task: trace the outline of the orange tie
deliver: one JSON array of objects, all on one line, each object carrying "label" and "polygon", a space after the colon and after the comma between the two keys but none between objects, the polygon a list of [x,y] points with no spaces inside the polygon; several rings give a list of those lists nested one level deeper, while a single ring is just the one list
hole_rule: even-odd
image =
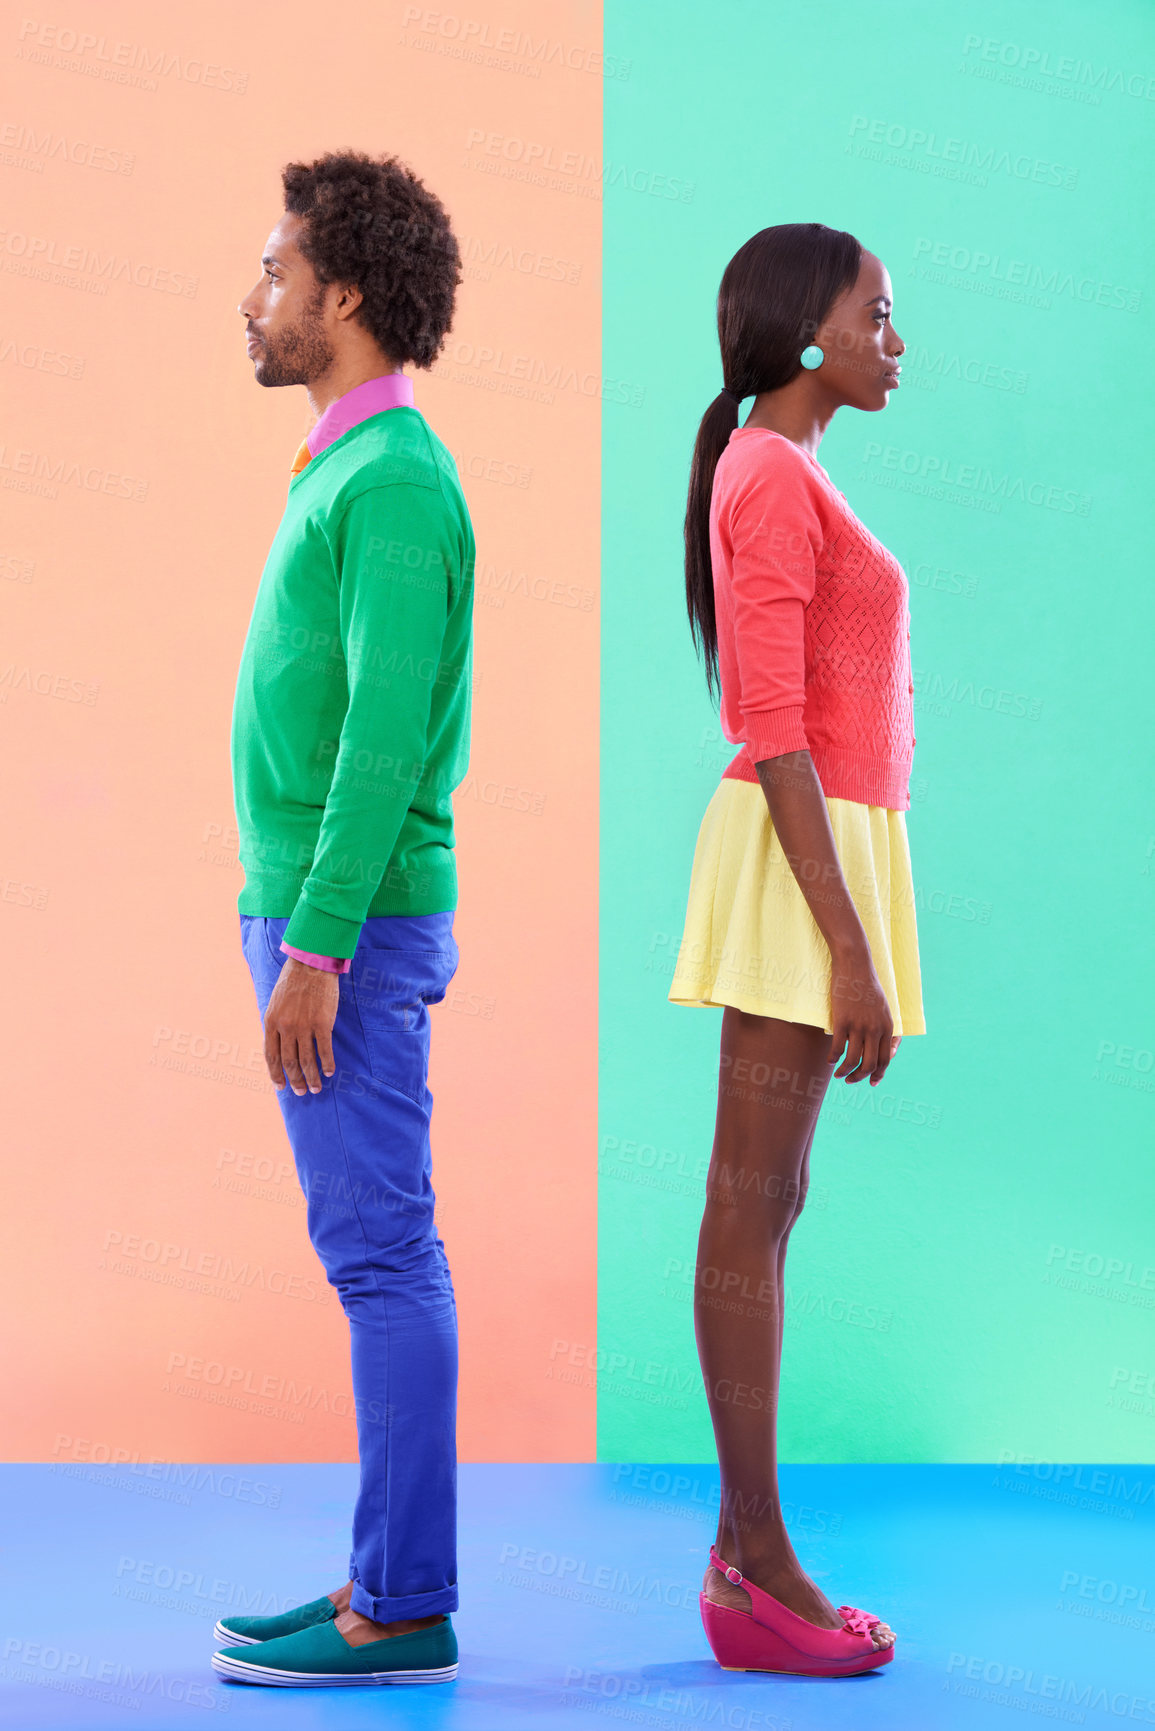
[{"label": "orange tie", "polygon": [[290,474],[290,479],[301,471],[311,459],[311,454],[309,450],[307,438],[300,443]]}]

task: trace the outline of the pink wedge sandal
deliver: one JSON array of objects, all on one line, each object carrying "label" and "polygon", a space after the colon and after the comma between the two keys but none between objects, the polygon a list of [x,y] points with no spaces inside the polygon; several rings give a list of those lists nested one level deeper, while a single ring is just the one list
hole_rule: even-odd
[{"label": "pink wedge sandal", "polygon": [[709,1561],[733,1584],[742,1586],[751,1597],[750,1614],[716,1604],[702,1590],[699,1601],[702,1621],[710,1647],[722,1669],[738,1671],[761,1671],[810,1676],[843,1676],[863,1672],[890,1662],[895,1645],[875,1649],[869,1631],[882,1620],[850,1606],[837,1607],[844,1620],[841,1629],[823,1629],[803,1619],[727,1564],[712,1546]]}]

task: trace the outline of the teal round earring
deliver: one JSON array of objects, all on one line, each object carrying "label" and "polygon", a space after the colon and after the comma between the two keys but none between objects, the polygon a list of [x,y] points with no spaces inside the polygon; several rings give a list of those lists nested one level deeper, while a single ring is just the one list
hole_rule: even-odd
[{"label": "teal round earring", "polygon": [[821,366],[824,360],[824,353],[820,346],[812,344],[803,350],[800,359],[801,366],[808,370],[815,370]]}]

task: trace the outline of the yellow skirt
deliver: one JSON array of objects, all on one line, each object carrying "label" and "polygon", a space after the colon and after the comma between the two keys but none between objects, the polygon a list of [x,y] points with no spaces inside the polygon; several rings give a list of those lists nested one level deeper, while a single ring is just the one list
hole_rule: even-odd
[{"label": "yellow skirt", "polygon": [[[830,1011],[831,962],[829,949],[782,849],[760,784],[724,777],[712,797],[701,823],[694,855],[683,936],[668,1000],[695,1007],[734,1006],[744,1011],[833,1030]],[[826,801],[840,865],[869,942],[874,967],[892,1013],[894,1034],[925,1034],[913,880],[904,812],[827,796]]]}]

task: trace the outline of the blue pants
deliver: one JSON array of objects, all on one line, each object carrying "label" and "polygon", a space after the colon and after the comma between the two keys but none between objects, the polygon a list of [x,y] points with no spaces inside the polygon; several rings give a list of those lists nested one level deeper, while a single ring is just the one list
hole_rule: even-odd
[{"label": "blue pants", "polygon": [[[321,1093],[296,1096],[288,1085],[277,1093],[306,1201],[309,1236],[348,1317],[360,1463],[360,1485],[352,1523],[352,1609],[384,1623],[456,1610],[456,1447],[457,1329],[454,1293],[443,1245],[434,1224],[434,1195],[431,1183],[428,1005],[442,1000],[459,961],[451,911],[432,915],[371,917],[365,921],[349,972],[339,976],[339,1007],[333,1032],[334,1076],[322,1078]],[[240,915],[242,944],[263,1018],[286,957],[279,949],[288,919]]]}]

